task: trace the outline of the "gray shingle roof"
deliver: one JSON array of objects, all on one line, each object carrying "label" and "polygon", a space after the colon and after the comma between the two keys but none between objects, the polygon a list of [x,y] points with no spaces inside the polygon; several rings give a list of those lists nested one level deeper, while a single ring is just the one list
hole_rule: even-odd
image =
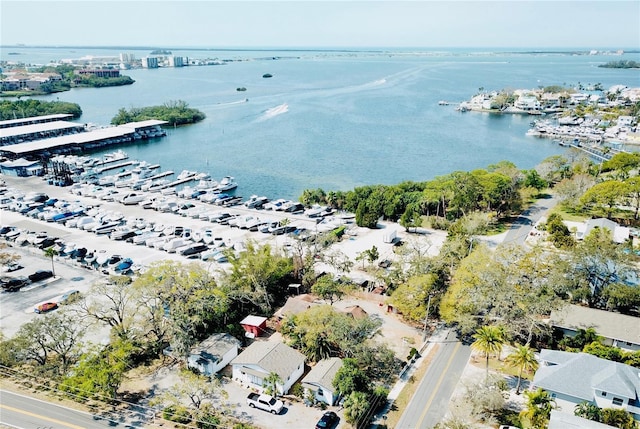
[{"label": "gray shingle roof", "polygon": [[342,366],[342,359],[335,357],[321,360],[316,364],[302,381],[303,383],[307,383],[317,385],[327,390],[332,391],[334,390],[333,381],[337,372]]},{"label": "gray shingle roof", "polygon": [[232,365],[256,365],[262,368],[268,373],[275,372],[285,381],[305,360],[305,356],[301,353],[286,345],[280,342],[274,341],[256,341],[248,347],[231,362]]},{"label": "gray shingle roof", "polygon": [[234,347],[240,347],[240,341],[231,335],[226,333],[217,333],[212,335],[193,348],[190,353],[193,355],[199,355],[209,360],[220,361],[225,354]]},{"label": "gray shingle roof", "polygon": [[640,370],[627,365],[602,359],[586,353],[574,353],[545,350],[541,350],[540,359],[544,362],[563,362],[547,366],[542,364],[536,373],[532,384],[545,390],[564,394],[587,401],[594,400],[594,388],[620,397],[636,399],[640,396]]},{"label": "gray shingle roof", "polygon": [[636,344],[640,344],[640,318],[607,311],[600,310],[574,305],[568,305],[558,311],[552,311],[550,318],[550,323],[554,326],[577,331],[579,329],[594,328],[598,334],[606,338],[619,340]]}]

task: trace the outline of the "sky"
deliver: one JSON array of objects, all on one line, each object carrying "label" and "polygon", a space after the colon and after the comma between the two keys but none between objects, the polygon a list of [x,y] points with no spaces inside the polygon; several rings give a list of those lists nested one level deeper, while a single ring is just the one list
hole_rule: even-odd
[{"label": "sky", "polygon": [[141,0],[125,1],[96,0],[64,1],[0,0],[0,45],[63,46],[119,46],[225,48],[331,48],[415,47],[430,48],[446,47],[567,48],[589,48],[640,49],[640,0],[604,0],[596,1],[574,0],[510,0],[488,1],[473,0],[353,1],[334,0],[318,1],[305,0],[291,1],[254,0],[214,1]]}]

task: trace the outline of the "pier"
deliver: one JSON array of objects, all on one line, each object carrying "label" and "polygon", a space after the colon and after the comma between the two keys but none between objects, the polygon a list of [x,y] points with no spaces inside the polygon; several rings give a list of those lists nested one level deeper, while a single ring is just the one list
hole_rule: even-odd
[{"label": "pier", "polygon": [[[114,169],[123,168],[134,164],[137,161],[128,161],[117,164],[113,164],[107,165],[103,167],[97,168],[95,169],[96,173],[100,174],[106,171],[112,170]],[[113,161],[106,161],[109,162],[115,162]],[[127,174],[131,174],[130,172]],[[104,163],[101,164],[104,165]]]}]

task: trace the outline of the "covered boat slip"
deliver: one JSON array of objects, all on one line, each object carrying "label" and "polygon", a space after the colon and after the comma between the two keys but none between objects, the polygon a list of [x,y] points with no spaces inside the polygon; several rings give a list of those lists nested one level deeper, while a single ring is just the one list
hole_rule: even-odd
[{"label": "covered boat slip", "polygon": [[[168,122],[159,120],[145,120],[147,121],[134,122],[125,124],[118,126],[100,128],[89,131],[78,132],[73,134],[8,145],[0,147],[0,152],[7,157],[14,158],[46,151],[53,152],[75,149],[89,149],[136,140],[140,138],[139,133],[148,130],[157,129]],[[50,123],[38,125],[53,125],[62,121]],[[80,127],[83,131],[85,125],[73,124]],[[7,129],[0,129],[0,132],[7,131]]]},{"label": "covered boat slip", "polygon": [[56,121],[52,122],[48,122],[23,125],[6,128],[0,128],[0,146],[16,144],[43,139],[84,132],[86,127],[82,124],[65,121]]},{"label": "covered boat slip", "polygon": [[71,114],[53,114],[49,115],[46,115],[34,117],[19,118],[8,120],[0,121],[0,129],[30,125],[49,122],[69,120],[74,116]]}]

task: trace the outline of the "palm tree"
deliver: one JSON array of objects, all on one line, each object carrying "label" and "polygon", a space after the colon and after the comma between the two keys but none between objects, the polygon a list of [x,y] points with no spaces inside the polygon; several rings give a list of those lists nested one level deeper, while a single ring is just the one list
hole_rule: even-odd
[{"label": "palm tree", "polygon": [[484,326],[479,328],[473,336],[475,340],[471,345],[471,348],[480,352],[486,356],[486,377],[488,380],[489,366],[489,358],[490,354],[494,353],[499,355],[502,350],[504,339],[503,331],[501,327],[495,326]]},{"label": "palm tree", "polygon": [[266,393],[271,395],[277,398],[278,392],[277,387],[278,383],[282,383],[282,379],[277,373],[272,371],[268,376],[264,378],[263,385],[266,384]]},{"label": "palm tree", "polygon": [[58,255],[58,252],[53,247],[49,247],[45,249],[44,250],[44,255],[49,258],[51,259],[52,269],[53,276],[55,277],[54,257]]},{"label": "palm tree", "polygon": [[548,392],[547,392],[539,388],[535,391],[528,391],[524,393],[527,398],[526,405],[526,409],[519,414],[521,418],[526,421],[528,427],[535,429],[542,429],[546,428],[550,416],[551,410],[557,408],[555,401]]},{"label": "palm tree", "polygon": [[587,401],[583,401],[574,407],[574,415],[590,420],[597,422],[602,422],[602,410],[595,404]]},{"label": "palm tree", "polygon": [[516,350],[506,357],[505,362],[510,366],[519,368],[517,387],[516,388],[516,394],[520,395],[520,389],[523,371],[534,371],[538,368],[539,364],[536,359],[534,350],[527,344],[525,345],[517,345]]}]

